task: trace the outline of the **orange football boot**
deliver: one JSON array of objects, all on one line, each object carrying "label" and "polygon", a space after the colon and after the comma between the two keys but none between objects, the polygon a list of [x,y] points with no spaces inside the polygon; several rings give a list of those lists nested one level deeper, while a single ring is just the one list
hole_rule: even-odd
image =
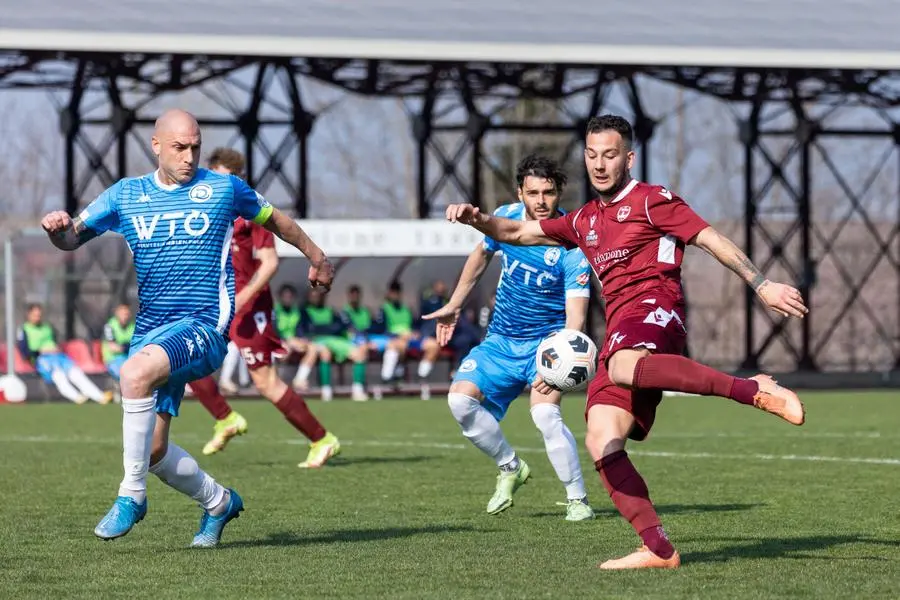
[{"label": "orange football boot", "polygon": [[655,554],[646,546],[642,545],[638,550],[622,558],[605,561],[598,566],[602,570],[616,570],[653,568],[674,569],[680,567],[680,556],[676,550],[670,559],[664,559]]},{"label": "orange football boot", "polygon": [[779,386],[771,376],[759,374],[749,378],[759,383],[759,389],[753,400],[754,406],[779,417],[794,425],[802,425],[805,420],[805,408],[797,395],[789,389]]}]

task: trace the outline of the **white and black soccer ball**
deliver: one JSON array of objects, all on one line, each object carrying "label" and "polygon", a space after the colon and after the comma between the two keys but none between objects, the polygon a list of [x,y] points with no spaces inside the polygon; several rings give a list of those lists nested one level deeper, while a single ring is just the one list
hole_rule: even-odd
[{"label": "white and black soccer ball", "polygon": [[596,372],[598,350],[593,341],[583,332],[572,329],[563,329],[545,338],[538,347],[536,357],[538,373],[547,384],[562,391],[572,391],[582,388],[592,379]]}]

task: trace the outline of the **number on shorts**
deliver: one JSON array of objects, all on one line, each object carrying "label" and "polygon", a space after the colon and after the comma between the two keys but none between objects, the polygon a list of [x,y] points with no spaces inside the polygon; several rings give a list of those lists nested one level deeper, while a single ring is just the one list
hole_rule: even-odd
[{"label": "number on shorts", "polygon": [[248,366],[254,366],[258,362],[262,362],[264,359],[264,353],[260,352],[254,353],[251,348],[247,347],[241,347],[241,353],[243,358]]}]

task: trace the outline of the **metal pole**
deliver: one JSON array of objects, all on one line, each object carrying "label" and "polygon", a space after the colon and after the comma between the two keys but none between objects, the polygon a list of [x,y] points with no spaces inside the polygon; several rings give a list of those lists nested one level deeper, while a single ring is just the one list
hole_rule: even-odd
[{"label": "metal pole", "polygon": [[7,239],[4,245],[5,267],[5,305],[6,327],[7,365],[7,375],[14,375],[15,371],[15,326],[14,303],[14,276],[13,272],[12,239]]}]

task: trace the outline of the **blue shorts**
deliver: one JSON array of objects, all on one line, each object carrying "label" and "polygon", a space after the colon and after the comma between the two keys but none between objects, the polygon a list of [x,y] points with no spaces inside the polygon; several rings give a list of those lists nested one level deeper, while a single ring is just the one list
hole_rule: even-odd
[{"label": "blue shorts", "polygon": [[516,339],[490,334],[470,352],[460,364],[453,382],[466,381],[471,382],[477,386],[484,396],[483,406],[499,421],[503,419],[510,405],[536,377],[536,351],[543,337],[536,338]]},{"label": "blue shorts", "polygon": [[36,369],[40,376],[48,383],[52,383],[52,376],[53,372],[60,370],[66,373],[75,366],[71,358],[65,354],[60,352],[54,353],[42,354],[37,357],[35,364]]},{"label": "blue shorts", "polygon": [[384,334],[372,334],[367,336],[363,336],[366,341],[370,344],[373,345],[378,352],[383,353],[388,343],[392,338],[392,336]]},{"label": "blue shorts", "polygon": [[117,382],[120,378],[121,369],[124,363],[127,359],[127,356],[123,354],[113,357],[106,365],[108,371],[114,378]]},{"label": "blue shorts", "polygon": [[147,345],[154,344],[163,348],[169,358],[170,372],[168,380],[154,391],[157,412],[177,416],[186,384],[211,374],[220,367],[227,352],[227,341],[213,326],[194,318],[185,318],[174,322],[161,326],[133,339],[130,346],[129,356],[133,355]]}]

